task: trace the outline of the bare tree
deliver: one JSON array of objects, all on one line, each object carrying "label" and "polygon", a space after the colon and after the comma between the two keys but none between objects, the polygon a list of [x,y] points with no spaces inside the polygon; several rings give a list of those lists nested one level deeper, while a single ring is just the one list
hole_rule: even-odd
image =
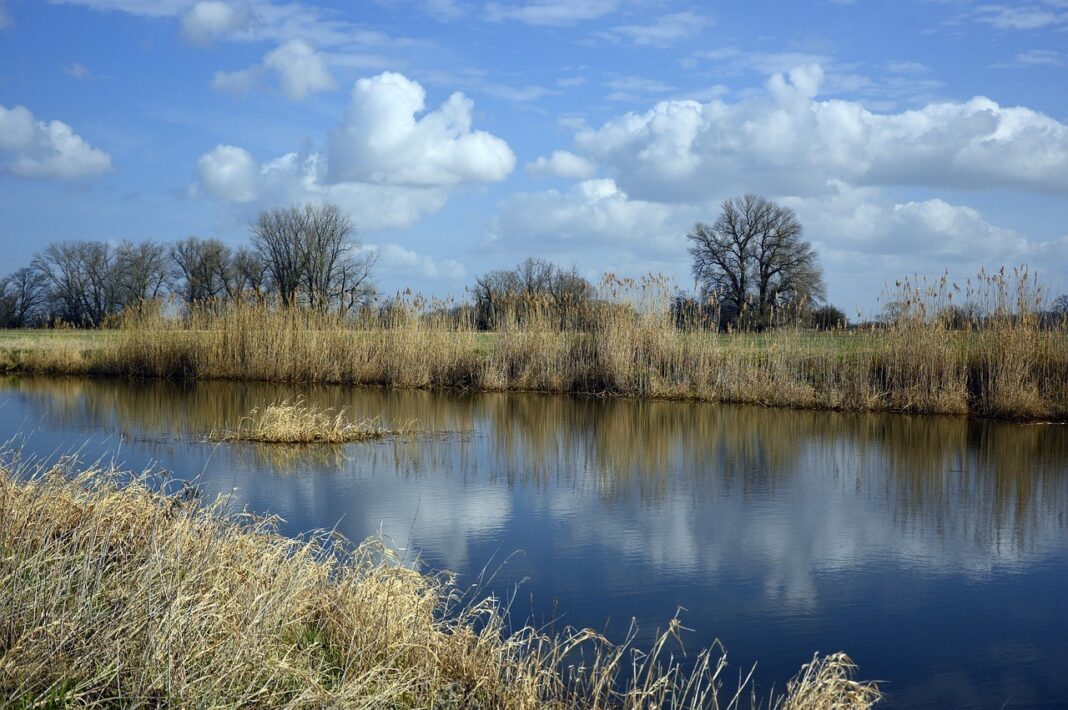
[{"label": "bare tree", "polygon": [[316,310],[325,311],[335,307],[344,312],[369,299],[373,293],[371,278],[377,256],[375,252],[360,249],[360,242],[353,238],[354,226],[350,218],[336,205],[323,204],[263,211],[252,226],[253,244],[283,305],[291,305],[301,302]]},{"label": "bare tree", "polygon": [[494,270],[476,279],[472,292],[475,301],[477,326],[482,329],[494,329],[500,326],[505,311],[515,294],[519,292],[519,282],[513,270]]},{"label": "bare tree", "polygon": [[34,324],[42,315],[42,309],[47,299],[47,279],[43,274],[31,268],[23,267],[0,281],[0,320],[4,327],[19,328]]},{"label": "bare tree", "polygon": [[273,286],[283,305],[294,305],[302,282],[303,268],[303,255],[301,245],[303,226],[303,218],[302,211],[294,207],[262,211],[251,227],[253,238],[253,247],[262,259]]},{"label": "bare tree", "polygon": [[170,276],[167,248],[161,244],[150,241],[135,243],[125,240],[116,251],[116,277],[120,298],[125,305],[138,307],[163,295]]},{"label": "bare tree", "polygon": [[176,280],[176,289],[189,305],[213,302],[230,295],[232,288],[230,269],[232,256],[229,248],[217,239],[201,239],[194,236],[190,236],[171,245],[170,254]]},{"label": "bare tree", "polygon": [[258,253],[246,247],[241,247],[234,254],[232,260],[232,271],[234,275],[240,282],[242,294],[251,296],[258,302],[265,302],[268,292],[268,272],[266,264]]},{"label": "bare tree", "polygon": [[1059,315],[1068,317],[1068,294],[1063,294],[1054,299],[1052,306],[1052,310]]},{"label": "bare tree", "polygon": [[514,272],[519,288],[523,294],[530,297],[549,292],[557,268],[550,262],[543,259],[528,257],[515,267]]},{"label": "bare tree", "polygon": [[50,245],[35,256],[31,266],[48,280],[50,287],[55,315],[69,322],[86,326],[98,326],[121,306],[115,268],[115,252],[107,243],[90,241],[67,241]]},{"label": "bare tree", "polygon": [[809,243],[803,240],[803,230],[793,211],[757,195],[748,194],[724,201],[719,218],[713,226],[698,222],[687,236],[693,264],[693,275],[707,296],[715,294],[722,308],[736,321],[745,312],[760,326],[770,324],[772,313],[777,307],[816,303],[824,297],[822,275],[815,252]]},{"label": "bare tree", "polygon": [[376,297],[376,290],[372,279],[373,275],[373,270],[378,258],[377,252],[365,251],[356,251],[353,255],[343,261],[337,271],[335,286],[336,297],[341,315],[368,307],[373,303]]},{"label": "bare tree", "polygon": [[377,259],[377,252],[359,250],[360,243],[352,238],[355,228],[350,218],[336,204],[305,205],[302,215],[302,233],[298,242],[302,265],[302,277],[304,296],[309,306],[324,312],[336,304],[343,313],[365,298],[373,269]]},{"label": "bare tree", "polygon": [[572,327],[580,324],[585,307],[593,297],[594,287],[574,269],[566,271],[543,259],[527,258],[511,270],[494,270],[477,279],[471,291],[475,301],[476,322],[480,328],[492,329],[500,326],[505,315],[510,313],[520,320],[527,318],[531,309],[537,307],[548,309],[562,327]]}]

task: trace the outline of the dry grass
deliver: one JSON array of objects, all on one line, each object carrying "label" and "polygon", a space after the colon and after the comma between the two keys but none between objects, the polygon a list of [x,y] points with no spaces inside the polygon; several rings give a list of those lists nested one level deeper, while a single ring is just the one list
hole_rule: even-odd
[{"label": "dry grass", "polygon": [[307,404],[301,396],[292,402],[285,400],[269,404],[262,408],[255,408],[243,418],[237,430],[212,431],[207,438],[213,441],[238,441],[287,444],[337,444],[382,438],[399,432],[379,426],[377,419],[349,420],[344,410],[336,411]]},{"label": "dry grass", "polygon": [[[552,638],[531,627],[508,633],[504,611],[494,599],[465,603],[449,575],[426,575],[404,565],[382,544],[371,542],[353,548],[325,533],[297,541],[278,535],[271,519],[225,515],[220,503],[203,505],[186,489],[169,496],[154,492],[151,478],[100,470],[76,472],[71,461],[48,470],[28,471],[10,457],[0,473],[0,699],[6,707],[442,707],[733,708],[754,700],[747,684],[720,697],[725,656],[719,648],[700,653],[685,673],[670,649],[680,628],[676,619],[645,654],[625,644],[613,646],[592,631],[569,631]],[[767,708],[868,708],[880,698],[876,686],[852,680],[853,665],[838,653],[805,666],[783,696],[769,700]]]},{"label": "dry grass", "polygon": [[[884,327],[821,333],[790,327],[757,334],[678,330],[670,314],[663,282],[610,282],[584,321],[591,325],[584,331],[563,329],[554,313],[537,301],[524,305],[522,317],[504,318],[498,332],[477,332],[469,316],[457,317],[416,299],[401,302],[383,316],[355,321],[304,311],[241,304],[180,318],[155,315],[127,319],[120,329],[80,352],[25,351],[17,369],[36,372],[377,385],[392,387],[595,393],[631,397],[724,401],[799,408],[974,415],[1026,419],[1068,417],[1068,327],[1040,322],[1036,310],[1042,299],[1033,280],[1025,273],[987,275],[963,291],[945,282],[902,285],[894,297],[900,313]],[[948,323],[944,313],[961,301],[976,313],[963,323]]]}]

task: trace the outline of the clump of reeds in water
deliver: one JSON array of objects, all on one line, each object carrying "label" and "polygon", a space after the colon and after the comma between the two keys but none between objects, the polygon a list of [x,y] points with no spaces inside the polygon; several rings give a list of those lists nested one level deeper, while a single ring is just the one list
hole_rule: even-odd
[{"label": "clump of reeds in water", "polygon": [[[161,493],[153,478],[97,469],[79,471],[70,460],[48,470],[26,470],[8,453],[0,467],[0,699],[14,707],[62,707],[481,708],[737,708],[753,699],[749,684],[722,690],[726,656],[717,647],[698,654],[686,672],[670,651],[677,620],[646,653],[608,642],[590,630],[572,630],[551,636],[531,627],[509,632],[505,610],[495,599],[465,600],[449,575],[420,573],[374,540],[352,548],[327,532],[297,540],[278,535],[271,519],[225,513],[221,502],[205,503],[196,495]],[[769,708],[868,708],[881,697],[874,685],[853,680],[850,659],[838,653],[807,665],[782,696],[766,700]]]},{"label": "clump of reeds in water", "polygon": [[377,418],[349,419],[344,409],[335,410],[306,403],[302,396],[292,401],[286,400],[271,403],[262,408],[255,408],[244,418],[236,430],[211,431],[208,438],[214,441],[239,441],[263,443],[296,444],[337,444],[381,438],[397,433],[393,430],[380,426]]}]

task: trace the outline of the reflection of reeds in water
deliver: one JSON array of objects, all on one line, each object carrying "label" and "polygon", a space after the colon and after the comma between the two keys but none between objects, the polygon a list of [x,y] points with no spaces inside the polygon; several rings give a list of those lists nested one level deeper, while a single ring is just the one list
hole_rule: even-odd
[{"label": "reflection of reeds in water", "polygon": [[[885,327],[825,333],[786,328],[763,333],[724,334],[678,328],[661,281],[615,284],[582,316],[583,330],[570,329],[540,301],[523,305],[521,316],[504,314],[497,332],[480,333],[470,318],[418,301],[400,302],[386,314],[356,321],[310,311],[240,304],[200,311],[183,320],[152,314],[131,316],[120,329],[73,358],[56,358],[46,350],[25,352],[18,366],[27,370],[183,378],[232,379],[296,383],[368,384],[407,388],[461,388],[479,390],[605,393],[631,397],[727,401],[799,408],[978,415],[1020,419],[1068,416],[1068,331],[1063,323],[1042,322],[1034,279],[1023,273],[985,275],[963,292],[947,282],[902,284],[894,303],[894,317]],[[954,315],[961,299],[969,304],[968,317]]]},{"label": "reflection of reeds in water", "polygon": [[[726,657],[716,649],[697,654],[692,670],[684,672],[669,650],[681,627],[675,619],[647,653],[609,644],[591,630],[567,631],[551,638],[534,628],[507,631],[505,611],[494,599],[465,603],[448,575],[425,575],[403,565],[381,544],[367,543],[352,550],[326,534],[299,541],[278,536],[269,520],[224,516],[219,505],[200,506],[194,498],[154,494],[146,478],[132,480],[109,471],[14,473],[0,469],[0,677],[0,694],[24,707],[147,705],[155,707],[608,707],[736,707],[747,687],[721,702],[718,697]],[[849,658],[836,654],[808,664],[771,708],[866,708],[880,697],[875,686],[854,681]],[[583,666],[565,663],[577,657],[587,660]]]},{"label": "reflection of reeds in water", "polygon": [[239,427],[235,430],[212,430],[208,437],[212,441],[232,442],[237,441],[273,444],[339,444],[381,438],[398,432],[379,426],[378,419],[364,418],[353,421],[347,417],[344,410],[325,409],[308,403],[301,397],[293,401],[285,400],[271,403],[261,408],[255,408],[241,420]]}]

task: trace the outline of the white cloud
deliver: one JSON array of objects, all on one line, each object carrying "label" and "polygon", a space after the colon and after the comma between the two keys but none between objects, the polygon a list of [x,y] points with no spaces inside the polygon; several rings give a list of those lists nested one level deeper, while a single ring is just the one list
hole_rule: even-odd
[{"label": "white cloud", "polygon": [[1014,30],[1032,30],[1060,24],[1068,23],[1068,13],[1054,9],[1055,2],[1048,6],[1041,6],[1035,5],[1023,7],[1019,6],[985,5],[978,8],[979,19],[999,29]]},{"label": "white cloud", "polygon": [[454,20],[464,15],[465,11],[464,7],[456,0],[425,0],[425,7],[428,12],[439,20],[446,21]]},{"label": "white cloud", "polygon": [[327,68],[325,58],[302,40],[291,40],[266,55],[264,62],[265,66],[277,72],[284,92],[291,100],[299,101],[311,94],[333,89],[337,86]]},{"label": "white cloud", "polygon": [[465,277],[466,272],[462,264],[454,260],[436,260],[429,256],[418,253],[396,244],[389,243],[379,246],[370,245],[368,248],[375,250],[379,255],[378,265],[408,277],[416,276],[424,278],[460,281]]},{"label": "white cloud", "polygon": [[25,106],[16,106],[10,110],[0,104],[0,169],[21,177],[32,178],[52,178],[67,179],[97,174],[111,169],[111,159],[108,154],[92,146],[74,132],[68,124],[55,120],[48,122],[38,121]]},{"label": "white cloud", "polygon": [[503,3],[491,2],[486,5],[487,17],[491,20],[514,20],[534,25],[569,25],[584,21],[598,19],[614,12],[619,6],[619,0],[531,0],[527,2],[513,3]]},{"label": "white cloud", "polygon": [[1017,231],[991,223],[977,210],[968,206],[951,204],[940,198],[899,202],[891,200],[878,188],[858,188],[836,181],[827,195],[811,198],[788,197],[781,200],[796,210],[810,237],[829,249],[853,253],[890,256],[906,255],[917,263],[925,262],[945,267],[956,264],[979,264],[988,259],[1008,263],[1024,261],[1041,243],[1030,241]]},{"label": "white cloud", "polygon": [[490,240],[502,246],[512,245],[526,251],[536,244],[540,250],[552,249],[556,251],[581,250],[600,244],[608,244],[618,249],[626,247],[659,252],[666,249],[680,256],[684,253],[684,235],[690,210],[669,205],[630,199],[611,179],[593,179],[579,182],[568,193],[553,190],[537,193],[521,193],[510,196],[502,203],[500,211],[491,228]]},{"label": "white cloud", "polygon": [[360,79],[353,88],[352,99],[343,123],[331,133],[329,141],[329,175],[332,182],[358,181],[370,183],[417,186],[448,186],[466,182],[496,182],[504,179],[514,168],[515,156],[505,141],[483,131],[473,131],[471,127],[473,103],[462,94],[454,93],[437,109],[418,117],[424,111],[426,94],[422,86],[400,74],[387,72],[375,77]]},{"label": "white cloud", "polygon": [[182,14],[179,23],[182,34],[191,41],[200,44],[209,44],[235,32],[247,29],[251,19],[250,7],[245,3],[236,4],[219,0],[200,0]]},{"label": "white cloud", "polygon": [[636,97],[643,94],[664,94],[674,91],[675,87],[659,80],[630,75],[619,75],[605,82],[605,86],[613,90],[613,94],[608,95],[610,99],[619,96]]},{"label": "white cloud", "polygon": [[275,2],[271,0],[203,0],[196,2],[188,0],[54,0],[54,2],[84,6],[100,11],[119,11],[139,16],[179,18],[181,32],[194,41],[207,42],[218,40],[239,41],[271,41],[283,43],[291,39],[300,38],[319,47],[350,47],[354,45],[384,46],[394,40],[390,36],[338,18],[336,11],[296,2]]},{"label": "white cloud", "polygon": [[4,30],[12,26],[13,22],[7,9],[6,0],[0,0],[0,30]]},{"label": "white cloud", "polygon": [[657,17],[649,23],[619,25],[603,35],[607,38],[628,41],[637,45],[660,47],[669,47],[674,43],[698,34],[713,23],[709,18],[691,11],[685,11]]},{"label": "white cloud", "polygon": [[578,131],[575,142],[579,153],[597,160],[633,197],[686,201],[710,195],[751,190],[772,194],[810,194],[824,191],[832,179],[862,185],[931,185],[952,189],[1007,187],[1058,193],[1068,192],[1068,125],[1025,107],[1003,107],[983,96],[959,103],[933,103],[916,110],[892,114],[871,113],[860,102],[836,100],[816,101],[824,75],[819,65],[807,65],[770,77],[762,94],[735,102],[662,101],[645,113],[626,113],[597,128]]},{"label": "white cloud", "polygon": [[249,202],[257,198],[261,173],[260,166],[250,153],[242,148],[226,145],[218,145],[211,151],[202,155],[197,162],[197,174],[200,184],[213,195],[224,200],[238,202]]},{"label": "white cloud", "polygon": [[[452,187],[467,182],[490,182],[505,178],[514,165],[515,157],[505,141],[485,133],[470,131],[471,102],[456,93],[446,105],[416,121],[413,113],[421,108],[422,87],[398,74],[385,74],[358,82],[353,101],[341,127],[331,135],[329,156],[315,152],[304,154],[290,153],[261,164],[245,148],[221,145],[201,156],[197,164],[197,191],[228,202],[276,205],[304,201],[328,201],[337,203],[352,215],[359,228],[370,230],[408,226],[443,207]],[[397,90],[408,93],[399,113],[391,100]],[[456,271],[454,266],[442,263],[437,267],[443,276]],[[353,145],[340,145],[350,136],[354,136]],[[341,160],[342,168],[335,172],[333,161]],[[420,97],[416,108],[411,96]]]},{"label": "white cloud", "polygon": [[1013,61],[999,66],[1035,67],[1036,66],[1062,66],[1068,63],[1068,55],[1054,50],[1042,49],[1037,49],[1018,53],[1014,57]]},{"label": "white cloud", "polygon": [[274,206],[306,202],[334,202],[351,215],[360,230],[374,230],[410,226],[426,215],[442,209],[449,194],[443,189],[379,185],[355,182],[329,184],[324,181],[324,159],[318,154],[302,155],[289,153],[261,165],[247,150],[233,146],[218,146],[197,160],[197,180],[193,192],[236,204]]},{"label": "white cloud", "polygon": [[93,76],[89,69],[80,63],[73,63],[64,66],[63,71],[66,75],[79,80],[93,79]]},{"label": "white cloud", "polygon": [[246,69],[231,71],[216,71],[212,80],[212,88],[219,91],[237,94],[243,94],[251,91],[259,85],[264,76],[265,71],[262,65],[256,65]]},{"label": "white cloud", "polygon": [[565,150],[556,150],[549,157],[541,156],[534,161],[526,165],[527,173],[537,177],[557,177],[569,179],[586,179],[592,177],[596,171],[596,165],[587,159]]},{"label": "white cloud", "polygon": [[312,94],[335,89],[336,84],[327,66],[327,58],[305,42],[298,40],[290,40],[268,53],[262,62],[242,70],[216,72],[212,81],[212,87],[217,90],[238,94],[248,92],[259,86],[269,72],[277,76],[282,92],[292,101],[301,101]]}]

